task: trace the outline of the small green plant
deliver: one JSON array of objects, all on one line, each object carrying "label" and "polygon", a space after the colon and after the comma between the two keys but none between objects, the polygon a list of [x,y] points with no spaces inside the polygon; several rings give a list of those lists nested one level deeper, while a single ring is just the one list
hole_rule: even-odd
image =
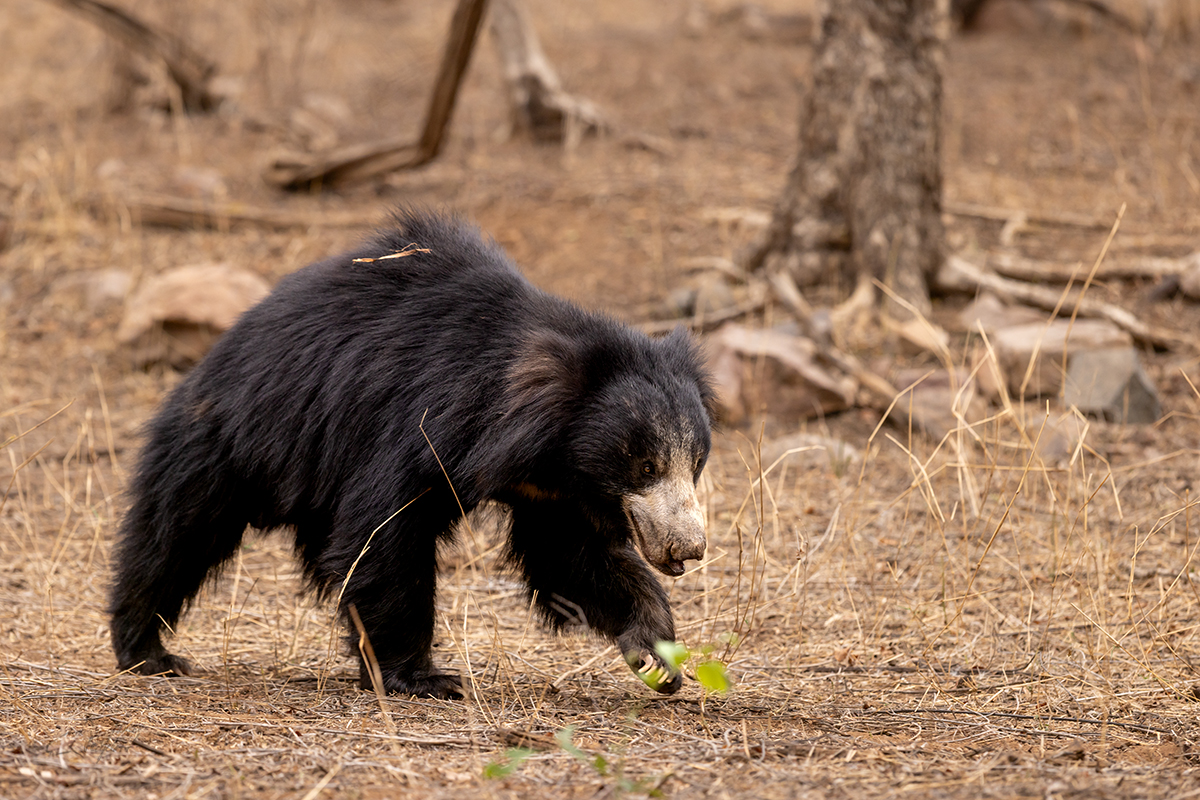
[{"label": "small green plant", "polygon": [[601,753],[589,754],[574,743],[573,738],[576,726],[570,724],[555,734],[555,738],[563,750],[589,766],[601,777],[615,779],[613,794],[618,797],[627,794],[644,794],[650,797],[663,797],[660,787],[666,776],[633,780],[625,776],[623,768],[623,759],[619,760],[615,766],[611,766],[606,758]]},{"label": "small green plant", "polygon": [[523,748],[513,748],[506,751],[502,761],[494,761],[484,767],[483,776],[489,779],[498,779],[506,777],[517,771],[523,762],[535,753],[533,749]]},{"label": "small green plant", "polygon": [[[676,641],[661,640],[655,644],[655,651],[665,666],[639,670],[635,673],[649,686],[655,689],[671,676],[680,674],[682,665],[692,659],[697,661],[694,671],[696,680],[702,685],[706,696],[713,693],[725,694],[732,688],[725,663],[719,658],[712,656],[718,644],[705,644],[695,651]],[[632,780],[624,775],[623,758],[614,765],[601,753],[590,754],[574,743],[575,725],[569,725],[555,733],[555,739],[562,750],[592,768],[599,776],[616,780],[613,794],[645,794],[651,797],[663,796],[659,788],[667,776]],[[514,774],[535,751],[525,748],[506,750],[502,758],[487,764],[482,775],[489,779],[500,779]],[[736,646],[737,636],[733,632],[718,637],[718,642],[728,649]]]},{"label": "small green plant", "polygon": [[[603,778],[614,780],[613,794],[618,797],[627,794],[644,794],[651,797],[662,797],[660,787],[667,776],[659,776],[633,780],[624,775],[623,758],[613,764],[601,753],[590,754],[574,743],[575,725],[569,725],[555,733],[555,739],[563,751],[585,764]],[[502,759],[490,763],[483,769],[483,777],[490,779],[501,779],[514,774],[535,751],[527,748],[516,748],[505,751]]]},{"label": "small green plant", "polygon": [[[695,651],[676,641],[661,640],[655,644],[655,650],[658,655],[669,668],[672,675],[679,673],[683,664],[693,658],[697,660],[694,670],[696,680],[701,684],[706,693],[727,693],[731,687],[725,663],[712,655],[717,644],[705,644]],[[655,671],[637,673],[650,687],[656,689],[661,680]],[[736,634],[725,634],[718,638],[722,644],[730,647],[736,644]]]}]

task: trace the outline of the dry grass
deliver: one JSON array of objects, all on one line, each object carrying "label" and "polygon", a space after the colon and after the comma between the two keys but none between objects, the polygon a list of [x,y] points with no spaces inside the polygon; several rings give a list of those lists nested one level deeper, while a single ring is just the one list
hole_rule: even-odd
[{"label": "dry grass", "polygon": [[[656,789],[719,796],[725,791],[775,796],[841,791],[868,796],[899,786],[927,794],[1043,792],[1058,786],[1094,793],[1194,788],[1187,759],[1200,734],[1195,718],[1197,591],[1195,509],[1182,476],[1195,472],[1196,450],[1149,454],[1112,466],[1129,432],[1093,423],[1083,446],[1061,464],[1045,464],[1033,453],[1040,431],[1019,429],[1004,410],[983,425],[954,432],[956,450],[883,428],[858,463],[838,464],[823,451],[802,451],[760,464],[758,443],[736,435],[722,437],[705,483],[711,535],[709,557],[671,589],[682,639],[693,647],[736,631],[737,644],[723,652],[737,685],[729,695],[705,697],[694,681],[676,698],[649,697],[611,647],[584,638],[548,636],[534,624],[520,586],[496,566],[497,517],[482,514],[444,571],[439,621],[440,661],[467,674],[466,702],[380,700],[357,689],[351,661],[335,647],[330,608],[309,604],[282,538],[255,539],[240,552],[226,579],[206,591],[177,634],[176,647],[205,671],[198,678],[167,680],[112,675],[102,603],[106,557],[120,503],[104,404],[69,406],[53,418],[36,408],[14,409],[4,416],[7,501],[0,513],[5,647],[0,676],[5,752],[1,786],[19,795],[165,796],[392,794],[403,787],[426,795],[560,793]],[[538,751],[506,778],[488,780],[482,771],[518,744]],[[576,745],[608,763],[605,775],[558,746],[553,737],[569,725]],[[1194,439],[1198,401],[1194,396],[1165,426]]]},{"label": "dry grass", "polygon": [[[728,695],[705,697],[694,680],[671,699],[650,694],[609,645],[580,636],[552,637],[534,623],[520,586],[497,566],[498,517],[482,513],[443,559],[437,661],[467,676],[465,702],[382,700],[358,689],[355,662],[339,649],[329,607],[308,601],[283,536],[254,537],[185,618],[174,645],[204,671],[196,678],[168,680],[113,675],[104,605],[108,556],[140,424],[177,375],[133,370],[113,340],[121,302],[91,295],[86,277],[118,268],[132,279],[177,264],[228,259],[274,277],[354,241],[359,232],[341,229],[164,231],[141,227],[122,212],[121,190],[178,191],[178,168],[214,168],[228,198],[312,215],[360,213],[366,228],[393,199],[457,205],[497,235],[539,284],[633,317],[680,282],[687,256],[733,255],[746,234],[704,221],[705,207],[768,207],[794,142],[795,85],[806,55],[718,31],[697,42],[672,34],[673,6],[605,5],[603,25],[575,8],[560,18],[538,4],[550,50],[573,88],[615,107],[634,125],[678,139],[670,160],[605,141],[582,145],[571,155],[491,138],[504,116],[483,51],[470,80],[445,160],[382,188],[328,198],[272,196],[248,165],[295,136],[272,126],[304,85],[344,93],[357,116],[339,132],[368,139],[424,96],[442,7],[252,3],[245,13],[270,22],[280,48],[267,48],[252,25],[217,47],[220,15],[183,11],[228,70],[248,74],[247,104],[266,129],[237,118],[173,120],[160,114],[107,117],[85,76],[107,64],[103,43],[30,0],[0,11],[0,159],[0,208],[14,231],[0,269],[0,797],[179,797],[608,796],[646,792],[707,797],[1187,796],[1200,790],[1194,766],[1200,590],[1195,580],[1199,539],[1191,490],[1200,444],[1197,360],[1188,355],[1146,354],[1170,415],[1154,427],[1135,429],[1089,421],[1085,442],[1058,462],[1041,461],[1035,447],[1049,431],[1020,425],[1027,409],[1004,400],[987,421],[934,441],[853,412],[809,426],[846,446],[779,454],[784,426],[721,433],[704,483],[711,541],[707,561],[671,585],[681,638],[693,648],[736,632],[736,644],[717,646],[737,683]],[[947,125],[947,194],[960,201],[1109,215],[1131,204],[1113,248],[1143,252],[1194,229],[1197,190],[1187,176],[1200,159],[1187,50],[1145,54],[1100,32],[1095,42],[978,38],[952,46]],[[1040,228],[1021,235],[1030,254],[1093,264],[1104,233]],[[1138,311],[1184,330],[1198,319],[1192,306],[1176,300]],[[998,231],[956,223],[951,232],[962,247],[990,247]],[[482,777],[518,746],[535,751],[503,778]],[[1136,301],[1142,286],[1096,283],[1088,291]],[[339,40],[355,40],[381,64],[338,55]],[[393,51],[398,39],[415,52],[411,72]],[[586,763],[555,738],[564,731],[590,760]],[[945,360],[967,364],[962,340]],[[97,216],[84,199],[109,197]]]}]

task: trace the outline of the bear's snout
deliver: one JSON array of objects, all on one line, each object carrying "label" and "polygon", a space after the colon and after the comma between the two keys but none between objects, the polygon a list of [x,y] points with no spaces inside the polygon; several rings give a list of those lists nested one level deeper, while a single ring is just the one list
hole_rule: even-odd
[{"label": "bear's snout", "polygon": [[687,475],[657,481],[643,492],[627,496],[625,500],[625,510],[643,558],[661,572],[676,578],[684,573],[684,561],[701,559],[706,549],[706,541],[703,515],[696,496],[694,484]]}]

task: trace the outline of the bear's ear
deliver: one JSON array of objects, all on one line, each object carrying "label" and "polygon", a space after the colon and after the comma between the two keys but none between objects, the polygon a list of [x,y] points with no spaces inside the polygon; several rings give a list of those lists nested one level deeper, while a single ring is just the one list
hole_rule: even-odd
[{"label": "bear's ear", "polygon": [[583,368],[585,359],[580,346],[561,334],[549,331],[537,331],[527,334],[506,370],[502,396],[497,399],[498,414],[476,445],[465,464],[480,497],[488,497],[528,481],[533,470],[553,459],[563,433],[576,415],[584,384]]},{"label": "bear's ear", "polygon": [[668,362],[677,375],[684,376],[695,384],[706,412],[714,425],[719,420],[719,405],[714,384],[702,346],[684,326],[676,326],[669,334],[658,340],[661,347],[668,353]]},{"label": "bear's ear", "polygon": [[505,418],[525,415],[565,417],[581,394],[584,378],[583,357],[578,345],[559,333],[547,330],[531,332],[519,347],[516,357],[507,370]]}]

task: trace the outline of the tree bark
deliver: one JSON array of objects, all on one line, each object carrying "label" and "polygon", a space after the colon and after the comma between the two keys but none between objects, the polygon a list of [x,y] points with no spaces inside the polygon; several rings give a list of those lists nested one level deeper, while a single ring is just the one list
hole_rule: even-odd
[{"label": "tree bark", "polygon": [[[923,314],[930,309],[928,284],[942,262],[944,233],[941,218],[940,119],[943,53],[948,16],[946,0],[835,0],[827,3],[820,19],[809,95],[802,102],[799,154],[769,228],[747,260],[747,269],[788,270],[800,284],[810,284],[837,269],[849,275],[851,284],[874,278]],[[911,311],[888,295],[884,310],[897,319],[909,319]]]}]

